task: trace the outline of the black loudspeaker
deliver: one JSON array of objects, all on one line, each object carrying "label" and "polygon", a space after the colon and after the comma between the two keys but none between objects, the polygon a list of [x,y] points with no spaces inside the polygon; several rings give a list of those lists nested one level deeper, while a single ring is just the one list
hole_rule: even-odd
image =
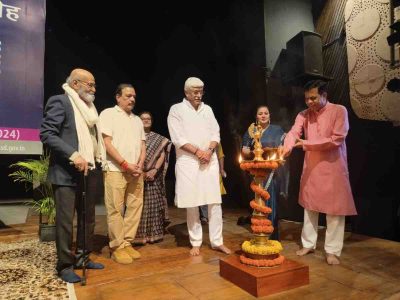
[{"label": "black loudspeaker", "polygon": [[321,37],[318,33],[305,31],[301,31],[286,43],[287,53],[287,76],[289,81],[295,80],[306,77],[323,78],[323,67],[322,44]]}]

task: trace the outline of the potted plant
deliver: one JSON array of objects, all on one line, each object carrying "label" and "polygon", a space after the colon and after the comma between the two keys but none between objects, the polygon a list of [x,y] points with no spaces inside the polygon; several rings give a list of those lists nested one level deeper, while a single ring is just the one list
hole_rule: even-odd
[{"label": "potted plant", "polygon": [[14,182],[24,183],[27,190],[32,188],[34,193],[34,200],[28,202],[39,214],[40,219],[39,226],[39,236],[41,241],[54,241],[56,233],[55,228],[55,216],[56,212],[51,183],[47,179],[47,174],[49,166],[49,156],[45,154],[36,160],[32,159],[18,162],[9,166],[17,170],[8,175],[13,179]]}]

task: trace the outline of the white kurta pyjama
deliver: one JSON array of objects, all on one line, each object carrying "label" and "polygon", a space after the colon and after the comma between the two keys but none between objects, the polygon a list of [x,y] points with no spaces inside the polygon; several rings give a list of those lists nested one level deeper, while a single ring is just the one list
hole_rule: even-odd
[{"label": "white kurta pyjama", "polygon": [[221,204],[221,199],[219,181],[219,167],[216,153],[214,151],[209,164],[201,165],[197,157],[181,149],[182,146],[188,143],[202,150],[207,150],[211,141],[220,142],[219,126],[216,120],[212,110],[208,105],[201,103],[197,111],[193,107],[185,98],[181,103],[176,104],[171,107],[168,117],[168,126],[171,139],[176,149],[176,162],[175,173],[176,177],[175,198],[175,205],[180,208],[186,208],[195,207],[208,204]]}]

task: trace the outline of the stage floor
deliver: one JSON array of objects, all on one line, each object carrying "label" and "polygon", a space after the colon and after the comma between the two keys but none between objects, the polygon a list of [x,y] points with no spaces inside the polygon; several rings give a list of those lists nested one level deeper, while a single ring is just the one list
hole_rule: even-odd
[{"label": "stage floor", "polygon": [[[245,291],[219,276],[219,259],[227,256],[210,249],[207,226],[203,226],[204,232],[204,243],[199,257],[190,257],[185,215],[185,210],[170,207],[171,222],[163,242],[139,247],[142,258],[129,265],[119,265],[108,258],[109,253],[107,244],[105,215],[96,215],[96,252],[93,256],[94,260],[104,263],[107,268],[101,271],[88,270],[87,286],[75,285],[77,299],[147,299],[210,299],[214,300],[223,299],[257,299]],[[305,286],[259,299],[400,299],[400,243],[348,233],[345,236],[345,244],[341,258],[341,264],[337,266],[330,266],[326,264],[323,251],[324,229],[320,230],[316,253],[300,258],[294,254],[299,247],[301,224],[287,221],[280,221],[281,238],[284,248],[283,254],[288,258],[307,264],[310,269],[310,284]],[[236,225],[237,218],[246,212],[243,210],[224,210],[224,242],[233,250],[239,250],[241,242],[252,237],[247,229]],[[37,234],[37,217],[33,216],[28,218],[25,224],[16,225],[0,230],[0,242],[28,238]]]}]

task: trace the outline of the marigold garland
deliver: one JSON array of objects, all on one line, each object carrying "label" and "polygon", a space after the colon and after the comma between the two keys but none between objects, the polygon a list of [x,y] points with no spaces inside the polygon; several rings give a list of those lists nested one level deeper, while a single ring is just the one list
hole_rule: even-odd
[{"label": "marigold garland", "polygon": [[271,164],[271,169],[277,169],[279,166],[278,162],[274,161],[272,161]]},{"label": "marigold garland", "polygon": [[[264,244],[258,244],[255,239],[243,242],[242,249],[248,255],[240,255],[240,261],[245,264],[257,267],[271,267],[279,265],[283,263],[285,258],[279,254],[283,249],[280,241],[268,240],[268,237],[265,237]],[[240,168],[248,172],[255,177],[259,177],[266,178],[270,174],[271,170],[278,168],[279,164],[275,161],[245,161],[240,164]],[[262,219],[258,217],[253,217],[251,220],[251,228],[254,234],[257,234],[260,238],[260,234],[269,234],[273,232],[274,228],[271,221],[267,219]],[[270,198],[270,194],[261,186],[254,181],[250,185],[251,190],[256,194],[256,198],[260,197],[266,201]],[[272,209],[266,205],[258,204],[254,199],[249,203],[252,209],[265,215],[272,213]]]},{"label": "marigold garland", "polygon": [[278,162],[274,161],[252,161],[250,162],[243,162],[240,164],[240,168],[243,170],[256,169],[274,169],[278,168],[279,165]]},{"label": "marigold garland", "polygon": [[274,227],[270,225],[268,226],[258,225],[260,226],[255,225],[251,225],[251,228],[254,233],[264,233],[269,234],[273,232],[274,231]]},{"label": "marigold garland", "polygon": [[251,202],[250,200],[250,204],[251,208],[259,212],[266,214],[268,214],[272,213],[272,209],[270,207],[266,206],[264,206],[257,204],[255,200],[252,200]]},{"label": "marigold garland", "polygon": [[254,240],[250,240],[252,241],[244,241],[242,244],[242,250],[247,253],[253,254],[264,255],[269,255],[276,254],[280,253],[283,249],[281,243],[278,241],[272,240],[268,240],[266,245],[261,245],[255,244]]},{"label": "marigold garland", "polygon": [[267,226],[272,225],[272,222],[270,220],[266,219],[262,219],[254,218],[255,217],[251,218],[251,223],[252,225],[263,226]]},{"label": "marigold garland", "polygon": [[265,190],[261,187],[259,186],[253,181],[250,186],[250,187],[255,193],[260,195],[264,200],[268,200],[270,198],[270,194]]},{"label": "marigold garland", "polygon": [[277,258],[268,260],[264,259],[262,259],[258,260],[249,258],[243,255],[240,256],[240,261],[244,264],[250,265],[258,267],[271,267],[275,266],[280,265],[284,262],[285,259],[284,256],[280,255]]}]

